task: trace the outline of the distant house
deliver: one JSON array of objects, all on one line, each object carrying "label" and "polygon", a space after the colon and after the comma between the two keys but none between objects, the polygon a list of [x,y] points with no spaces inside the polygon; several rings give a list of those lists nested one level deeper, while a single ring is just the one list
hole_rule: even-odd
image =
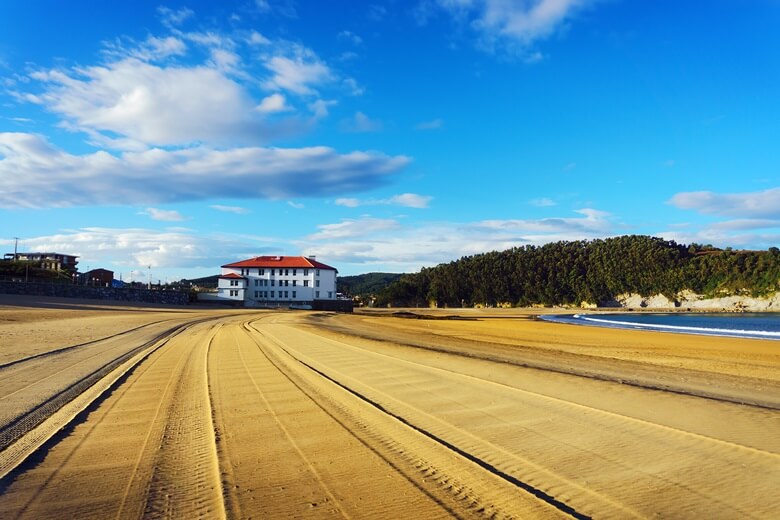
[{"label": "distant house", "polygon": [[4,255],[6,260],[14,260],[32,262],[36,263],[40,268],[51,271],[61,271],[72,275],[77,272],[78,256],[57,253],[39,252],[28,252],[26,253],[8,253]]},{"label": "distant house", "polygon": [[109,287],[113,286],[114,272],[106,269],[98,268],[79,275],[80,283],[87,285]]},{"label": "distant house", "polygon": [[244,302],[246,306],[298,306],[305,307],[314,305],[318,302],[336,300],[336,279],[337,269],[317,261],[315,257],[293,256],[260,256],[221,266],[222,272],[218,280],[218,298],[224,301]]}]

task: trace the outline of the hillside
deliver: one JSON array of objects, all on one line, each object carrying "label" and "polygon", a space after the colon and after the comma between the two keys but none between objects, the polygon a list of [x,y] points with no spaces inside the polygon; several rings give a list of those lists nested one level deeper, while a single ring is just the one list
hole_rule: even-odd
[{"label": "hillside", "polygon": [[401,274],[372,272],[364,274],[351,276],[341,276],[337,278],[337,291],[349,296],[355,296],[366,297],[377,294],[388,287],[391,283],[397,280],[402,276]]},{"label": "hillside", "polygon": [[709,296],[737,294],[764,296],[780,290],[780,251],[774,247],[766,251],[735,251],[728,248],[724,250],[698,244],[684,245],[654,237],[634,235],[588,241],[564,241],[538,246],[528,246],[464,257],[459,260],[403,276],[378,295],[377,305],[405,306],[427,304],[442,306],[504,305],[525,306],[534,304],[557,305],[579,305],[583,303],[603,303],[613,301],[621,294],[634,293],[644,296],[662,294],[673,300],[683,289]]}]

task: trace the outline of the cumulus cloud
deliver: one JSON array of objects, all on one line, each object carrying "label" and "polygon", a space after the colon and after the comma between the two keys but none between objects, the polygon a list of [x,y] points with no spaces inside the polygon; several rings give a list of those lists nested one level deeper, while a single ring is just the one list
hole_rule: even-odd
[{"label": "cumulus cloud", "polygon": [[353,32],[348,30],[344,30],[338,33],[338,38],[341,40],[346,41],[356,46],[362,44],[363,41],[361,37]]},{"label": "cumulus cloud", "polygon": [[275,93],[263,99],[257,107],[257,110],[264,113],[271,113],[284,112],[292,109],[287,105],[285,97],[281,94]]},{"label": "cumulus cloud", "polygon": [[299,95],[312,96],[318,94],[316,87],[332,82],[337,78],[331,70],[314,52],[300,45],[293,45],[288,54],[272,56],[266,60],[265,65],[272,73],[272,77],[265,82],[265,87],[271,90],[287,90]]},{"label": "cumulus cloud", "polygon": [[389,198],[383,199],[372,199],[340,198],[335,201],[336,205],[353,208],[361,206],[394,205],[415,208],[427,208],[429,203],[433,197],[429,196],[410,193],[395,195]]},{"label": "cumulus cloud", "polygon": [[582,216],[527,220],[489,220],[474,222],[425,222],[404,225],[401,221],[376,219],[365,217],[319,226],[320,231],[297,243],[301,247],[312,248],[329,261],[350,263],[363,266],[373,264],[386,268],[393,265],[397,270],[416,271],[422,266],[430,266],[468,255],[509,248],[527,244],[540,245],[553,241],[591,239],[614,235],[615,227],[609,213],[593,209],[583,209],[576,212]]},{"label": "cumulus cloud", "polygon": [[[419,21],[424,22],[430,17],[435,5],[447,12],[460,22],[465,22],[479,34],[483,44],[490,48],[498,44],[507,44],[527,50],[535,42],[547,38],[563,27],[579,12],[584,8],[595,3],[596,0],[536,0],[518,1],[496,0],[435,0],[422,2],[417,12]],[[526,61],[538,61],[543,57],[539,52],[525,52]]]},{"label": "cumulus cloud", "polygon": [[382,125],[381,121],[371,119],[365,114],[361,112],[357,112],[353,118],[341,121],[341,127],[343,131],[350,132],[359,133],[376,132],[382,130]]},{"label": "cumulus cloud", "polygon": [[113,228],[89,227],[46,236],[27,238],[24,242],[25,248],[31,250],[54,251],[78,256],[81,265],[111,262],[117,265],[130,267],[175,268],[188,268],[205,267],[213,269],[225,261],[231,252],[237,252],[247,247],[234,240],[211,236],[206,237],[184,230],[159,230],[139,228]]},{"label": "cumulus cloud", "polygon": [[251,212],[249,209],[237,206],[232,206],[220,205],[214,204],[216,205],[210,205],[209,207],[218,211],[237,214],[248,214]]},{"label": "cumulus cloud", "polygon": [[108,136],[117,135],[151,146],[164,146],[203,142],[254,142],[266,140],[279,129],[270,126],[258,113],[252,110],[256,104],[242,86],[218,70],[206,67],[161,67],[133,58],[127,58],[107,65],[83,68],[72,74],[54,70],[33,73],[32,77],[44,85],[44,91],[35,99],[60,116],[73,128],[97,136],[103,135],[106,144],[117,143]]},{"label": "cumulus cloud", "polygon": [[185,217],[175,210],[166,210],[155,208],[150,207],[139,213],[148,216],[154,220],[161,221],[168,221],[172,222],[185,220]]},{"label": "cumulus cloud", "polygon": [[555,206],[556,202],[553,200],[549,198],[538,198],[530,201],[530,204],[534,206],[541,207],[548,207]]},{"label": "cumulus cloud", "polygon": [[187,20],[194,17],[194,12],[187,8],[173,9],[163,6],[157,8],[157,10],[163,24],[170,27],[178,26],[182,24]]},{"label": "cumulus cloud", "polygon": [[685,192],[676,194],[670,199],[669,203],[678,208],[692,210],[705,214],[741,218],[780,218],[780,187],[757,192],[724,194],[720,194],[709,191]]},{"label": "cumulus cloud", "polygon": [[399,228],[399,223],[392,219],[381,219],[365,217],[360,219],[347,219],[335,224],[327,224],[317,226],[319,231],[307,237],[310,240],[326,240],[350,238],[361,237],[383,231],[394,230]]},{"label": "cumulus cloud", "polygon": [[144,204],[215,198],[283,198],[331,196],[346,192],[367,190],[386,183],[390,175],[405,167],[410,162],[406,156],[389,156],[376,152],[355,152],[340,154],[328,147],[314,147],[294,149],[253,147],[218,150],[202,147],[175,150],[153,149],[136,152],[125,152],[117,156],[102,151],[81,155],[74,155],[53,146],[41,136],[24,133],[0,133],[0,207],[37,207],[103,204]]},{"label": "cumulus cloud", "polygon": [[421,122],[416,125],[416,129],[421,130],[433,130],[442,128],[443,124],[443,120],[439,118],[431,120]]}]

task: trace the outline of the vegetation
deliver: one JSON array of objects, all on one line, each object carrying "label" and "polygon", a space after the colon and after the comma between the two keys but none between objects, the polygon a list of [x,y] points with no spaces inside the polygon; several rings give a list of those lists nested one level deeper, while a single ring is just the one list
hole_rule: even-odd
[{"label": "vegetation", "polygon": [[403,275],[392,273],[383,273],[374,272],[360,275],[337,277],[337,291],[346,295],[366,299],[373,297],[393,282],[399,279]]},{"label": "vegetation", "polygon": [[217,288],[219,275],[213,275],[209,276],[195,279],[182,279],[177,285],[188,286],[191,284],[202,288]]},{"label": "vegetation", "polygon": [[17,260],[0,260],[0,280],[44,281],[49,282],[72,283],[72,276],[68,273],[64,271],[57,271],[40,268],[40,262]]},{"label": "vegetation", "polygon": [[780,251],[774,247],[766,251],[745,251],[721,250],[708,245],[692,244],[688,246],[654,237],[642,236],[623,236],[589,241],[558,242],[540,246],[528,246],[464,257],[459,260],[402,276],[378,294],[377,305],[409,306],[430,305],[444,306],[505,305],[525,306],[535,304],[554,305],[608,302],[625,293],[636,293],[646,297],[661,293],[671,299],[685,289],[709,296],[744,293],[755,297],[780,291]]}]

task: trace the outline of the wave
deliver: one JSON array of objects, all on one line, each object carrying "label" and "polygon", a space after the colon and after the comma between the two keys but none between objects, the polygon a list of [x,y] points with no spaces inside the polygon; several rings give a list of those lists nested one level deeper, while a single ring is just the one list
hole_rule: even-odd
[{"label": "wave", "polygon": [[553,321],[558,321],[568,323],[588,324],[613,328],[624,328],[694,334],[736,337],[776,339],[780,339],[780,331],[755,330],[714,327],[703,327],[639,322],[620,320],[613,320],[602,318],[594,318],[589,315],[575,314],[569,319],[565,316],[548,316]]}]

